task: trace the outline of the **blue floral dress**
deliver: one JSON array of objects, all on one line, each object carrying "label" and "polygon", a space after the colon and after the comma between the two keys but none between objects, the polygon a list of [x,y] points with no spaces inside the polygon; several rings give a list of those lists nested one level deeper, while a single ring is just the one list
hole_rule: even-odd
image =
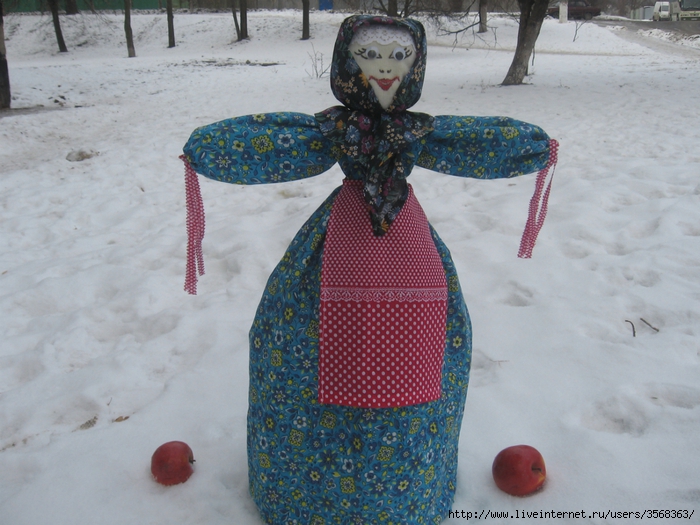
[{"label": "blue floral dress", "polygon": [[[437,524],[447,517],[452,505],[456,482],[459,435],[468,386],[471,357],[471,324],[450,252],[431,226],[432,237],[444,268],[448,291],[446,334],[440,399],[418,405],[377,409],[318,403],[319,320],[321,273],[328,222],[340,188],[334,191],[300,229],[266,284],[250,333],[250,378],[247,440],[250,490],[265,522],[272,525],[378,525]],[[259,184],[293,181],[318,175],[338,162],[348,180],[367,180],[367,170],[322,130],[324,118],[296,113],[273,113],[232,118],[195,130],[184,150],[186,159],[196,172],[212,179],[235,184]],[[549,138],[539,127],[507,118],[439,116],[428,121],[432,131],[412,138],[400,153],[401,168],[407,177],[414,165],[452,175],[485,179],[512,177],[542,170],[549,159]],[[350,27],[359,19],[377,23],[375,17],[354,17]]]}]

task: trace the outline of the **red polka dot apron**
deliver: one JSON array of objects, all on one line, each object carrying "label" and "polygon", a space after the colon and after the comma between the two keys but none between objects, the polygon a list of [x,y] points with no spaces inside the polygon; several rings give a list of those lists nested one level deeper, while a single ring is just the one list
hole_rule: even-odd
[{"label": "red polka dot apron", "polygon": [[410,186],[408,200],[385,236],[377,237],[373,233],[363,193],[363,182],[346,180],[333,205],[324,246],[321,286],[319,361],[319,403],[359,407],[382,408],[420,404],[438,399],[441,394],[441,375],[445,342],[447,307],[447,287],[441,260],[430,232],[428,221]]}]

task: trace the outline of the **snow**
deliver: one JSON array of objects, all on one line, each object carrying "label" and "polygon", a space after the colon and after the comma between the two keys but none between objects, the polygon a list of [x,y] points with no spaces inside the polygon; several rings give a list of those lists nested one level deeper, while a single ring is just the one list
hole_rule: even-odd
[{"label": "snow", "polygon": [[685,36],[677,35],[673,33],[657,29],[639,31],[642,35],[659,39],[663,41],[668,41],[696,48],[700,48],[700,35]]},{"label": "snow", "polygon": [[[231,14],[176,14],[177,47],[168,50],[165,14],[133,14],[137,58],[127,59],[120,15],[104,14],[61,18],[69,53],[58,54],[49,15],[7,15],[5,21],[14,110],[0,114],[0,284],[0,521],[1,525],[72,524],[262,524],[247,490],[245,422],[247,406],[247,332],[266,279],[299,227],[342,179],[338,166],[316,178],[280,185],[240,187],[202,180],[207,223],[204,251],[207,270],[196,297],[184,293],[185,227],[183,168],[177,156],[193,128],[236,115],[276,111],[315,112],[335,104],[326,78],[314,78],[313,56],[329,62],[342,13],[312,13],[312,41],[302,42],[300,12],[251,12],[249,41],[236,44]],[[700,52],[672,43],[660,48],[624,38],[622,30],[545,20],[527,86],[500,87],[515,47],[517,22],[495,16],[486,35],[438,36],[431,25],[428,68],[423,97],[414,110],[435,114],[506,115],[540,125],[561,144],[549,214],[531,261],[515,258],[535,177],[497,181],[461,179],[416,169],[410,179],[429,218],[453,253],[474,325],[473,371],[462,432],[455,511],[643,511],[647,509],[700,509],[700,152],[697,134],[700,103]],[[549,476],[544,491],[526,499],[501,494],[490,478],[491,462],[501,448],[522,443],[537,447],[545,457]],[[172,439],[190,443],[197,461],[195,474],[184,485],[162,488],[149,475],[150,456],[159,445]],[[595,518],[575,523],[633,523],[637,520]]]}]

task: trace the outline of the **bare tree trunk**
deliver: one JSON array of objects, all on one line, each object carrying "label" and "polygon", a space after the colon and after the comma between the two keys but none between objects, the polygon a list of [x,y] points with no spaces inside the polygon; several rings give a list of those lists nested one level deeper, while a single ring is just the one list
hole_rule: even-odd
[{"label": "bare tree trunk", "polygon": [[63,37],[60,25],[58,0],[48,0],[49,7],[52,13],[53,23],[56,35],[58,46],[60,52],[66,52],[68,51]]},{"label": "bare tree trunk", "polygon": [[462,12],[463,8],[463,0],[450,0],[449,3],[449,8],[450,12],[455,13]]},{"label": "bare tree trunk", "polygon": [[302,20],[302,40],[308,40],[310,37],[309,19],[310,1],[308,0],[302,0],[303,15]]},{"label": "bare tree trunk", "polygon": [[388,0],[388,8],[387,12],[388,16],[397,17],[398,15],[398,1],[396,0]]},{"label": "bare tree trunk", "polygon": [[174,22],[173,8],[173,4],[172,0],[167,0],[166,5],[167,16],[168,36],[168,48],[172,48],[175,47]]},{"label": "bare tree trunk", "polygon": [[124,0],[124,27],[128,52],[128,57],[134,57],[136,56],[131,25],[130,14],[131,16],[131,0]]},{"label": "bare tree trunk", "polygon": [[231,6],[232,12],[235,28],[237,38],[237,42],[241,40],[241,29],[239,25],[236,9],[236,0],[230,0],[231,2]]},{"label": "bare tree trunk", "polygon": [[239,7],[240,7],[240,11],[241,31],[239,40],[241,40],[249,38],[247,24],[247,0],[240,0]]},{"label": "bare tree trunk", "polygon": [[545,16],[546,16],[548,5],[548,0],[518,0],[521,11],[517,43],[515,54],[511,65],[502,85],[521,85],[528,72],[528,63],[531,56]]},{"label": "bare tree trunk", "polygon": [[488,6],[488,0],[479,0],[479,26],[478,33],[484,33],[488,30],[487,26]]},{"label": "bare tree trunk", "polygon": [[3,0],[0,0],[0,109],[9,109],[11,105],[11,95],[9,73],[6,57],[6,52],[4,30],[4,17]]},{"label": "bare tree trunk", "polygon": [[78,0],[65,0],[65,14],[67,15],[71,15],[78,14],[79,12],[77,1]]},{"label": "bare tree trunk", "polygon": [[[405,0],[403,9],[400,15],[403,19],[409,17],[413,14],[418,10],[420,6],[416,6],[415,0]],[[397,9],[398,11],[398,6]]]}]

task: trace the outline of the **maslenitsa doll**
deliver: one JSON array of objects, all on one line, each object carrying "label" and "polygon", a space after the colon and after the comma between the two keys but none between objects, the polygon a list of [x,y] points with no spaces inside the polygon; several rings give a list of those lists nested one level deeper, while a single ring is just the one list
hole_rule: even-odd
[{"label": "maslenitsa doll", "polygon": [[406,179],[415,165],[452,175],[485,179],[509,177],[541,171],[520,255],[529,255],[539,226],[537,210],[547,169],[554,159],[557,145],[537,126],[501,117],[433,116],[406,111],[420,98],[426,64],[426,41],[423,26],[414,20],[355,15],[343,21],[335,46],[331,74],[332,92],[342,104],[312,116],[296,113],[273,113],[232,118],[195,130],[184,149],[187,172],[189,245],[186,289],[194,294],[201,257],[203,214],[195,172],[216,180],[240,185],[292,181],[320,174],[338,162],[346,178],[300,229],[268,281],[250,332],[250,378],[247,440],[250,490],[265,522],[275,525],[388,524],[437,524],[449,514],[455,490],[459,436],[469,377],[471,354],[471,323],[449,251],[432,228]]}]

